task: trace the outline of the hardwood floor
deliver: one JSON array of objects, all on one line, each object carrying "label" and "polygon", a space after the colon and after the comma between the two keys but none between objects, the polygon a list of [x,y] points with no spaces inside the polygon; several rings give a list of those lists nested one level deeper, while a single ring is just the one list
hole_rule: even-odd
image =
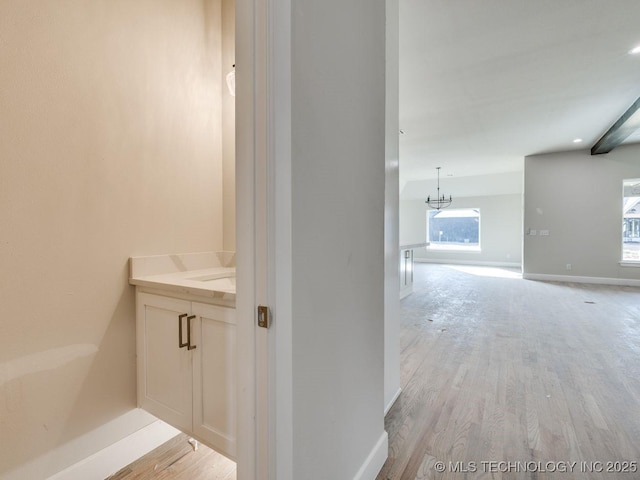
[{"label": "hardwood floor", "polygon": [[513,278],[492,277],[499,269],[417,264],[414,293],[402,301],[401,338],[401,385],[404,391],[387,416],[386,425],[390,441],[390,455],[377,480],[450,479],[640,479],[640,449],[640,288],[534,282]]},{"label": "hardwood floor", "polygon": [[199,444],[196,451],[186,434],[180,434],[110,477],[107,480],[193,480],[236,480],[236,464],[232,461],[203,445]]},{"label": "hardwood floor", "polygon": [[[377,480],[452,479],[537,479],[623,479],[640,479],[640,466],[609,462],[640,462],[640,288],[535,282],[519,279],[514,271],[491,268],[416,264],[414,293],[401,302],[401,384],[403,392],[386,417],[391,452]],[[176,444],[166,445],[115,475],[111,480],[150,479],[235,480],[235,467],[221,462],[226,459],[203,447],[193,453],[184,436]]]}]

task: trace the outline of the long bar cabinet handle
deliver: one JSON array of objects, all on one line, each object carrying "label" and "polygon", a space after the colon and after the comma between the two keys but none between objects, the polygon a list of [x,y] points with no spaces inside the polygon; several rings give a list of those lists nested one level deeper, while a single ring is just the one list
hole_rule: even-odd
[{"label": "long bar cabinet handle", "polygon": [[[180,314],[178,317],[178,321],[179,343],[179,348],[187,347],[187,349],[189,344],[189,340],[187,337],[187,342],[183,342],[183,337],[182,320],[189,315],[185,313],[186,314]],[[188,332],[189,334],[189,330],[188,328]]]},{"label": "long bar cabinet handle", "polygon": [[188,350],[192,350],[197,348],[196,345],[192,345],[191,342],[191,320],[192,320],[197,317],[195,316],[197,315],[192,315],[187,317],[187,348]]}]

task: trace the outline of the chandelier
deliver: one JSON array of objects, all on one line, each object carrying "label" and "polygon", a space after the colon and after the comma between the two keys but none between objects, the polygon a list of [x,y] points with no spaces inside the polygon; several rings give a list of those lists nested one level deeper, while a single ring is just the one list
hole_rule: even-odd
[{"label": "chandelier", "polygon": [[452,201],[452,197],[450,195],[447,200],[444,195],[440,195],[440,188],[439,183],[440,171],[441,167],[437,167],[437,197],[433,200],[429,195],[425,203],[427,203],[429,207],[438,210],[445,208],[451,205]]}]

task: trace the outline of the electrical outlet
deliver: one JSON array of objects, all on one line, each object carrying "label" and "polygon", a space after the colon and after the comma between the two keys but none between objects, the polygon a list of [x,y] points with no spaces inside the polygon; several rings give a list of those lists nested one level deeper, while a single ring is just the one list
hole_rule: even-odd
[{"label": "electrical outlet", "polygon": [[549,230],[540,230],[540,236],[549,236]]},{"label": "electrical outlet", "polygon": [[567,264],[566,265],[566,270],[570,271],[572,269],[572,265],[569,263]]}]

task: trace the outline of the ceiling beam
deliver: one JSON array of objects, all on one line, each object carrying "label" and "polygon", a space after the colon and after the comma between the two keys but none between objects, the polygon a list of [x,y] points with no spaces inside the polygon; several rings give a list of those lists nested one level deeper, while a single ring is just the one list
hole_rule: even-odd
[{"label": "ceiling beam", "polygon": [[626,138],[640,128],[640,97],[634,103],[614,124],[598,141],[591,149],[591,155],[596,155],[608,153],[623,142]]}]

